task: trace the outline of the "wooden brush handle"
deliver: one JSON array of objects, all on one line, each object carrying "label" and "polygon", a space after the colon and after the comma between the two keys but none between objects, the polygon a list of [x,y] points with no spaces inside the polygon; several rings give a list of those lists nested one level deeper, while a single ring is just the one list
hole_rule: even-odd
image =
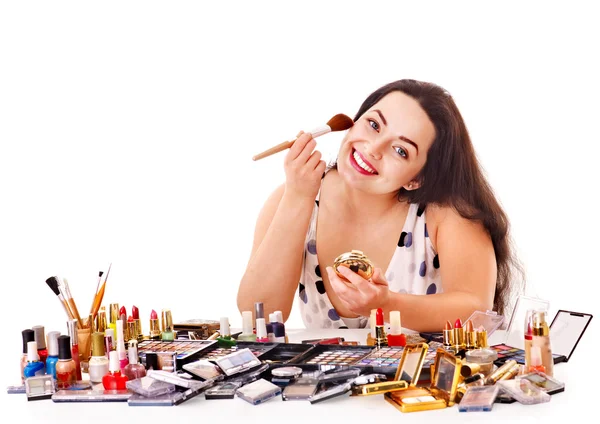
[{"label": "wooden brush handle", "polygon": [[293,141],[286,141],[271,148],[257,155],[253,156],[252,160],[256,161],[272,155],[274,154],[282,151],[288,149],[294,144],[295,140],[291,140]]},{"label": "wooden brush handle", "polygon": [[74,301],[73,298],[70,298],[67,300],[70,306],[75,319],[77,319],[79,327],[79,328],[83,328],[83,323],[81,319]]},{"label": "wooden brush handle", "polygon": [[94,299],[91,315],[95,316],[97,315],[104,295],[106,283],[105,281],[100,288]]}]

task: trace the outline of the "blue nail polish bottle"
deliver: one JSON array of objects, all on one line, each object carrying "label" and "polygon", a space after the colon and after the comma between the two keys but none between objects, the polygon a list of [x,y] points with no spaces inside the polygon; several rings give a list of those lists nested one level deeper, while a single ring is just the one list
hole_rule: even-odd
[{"label": "blue nail polish bottle", "polygon": [[52,376],[56,381],[56,364],[59,360],[58,353],[58,341],[57,339],[61,332],[56,331],[52,331],[47,334],[48,344],[48,356],[46,362],[46,374]]},{"label": "blue nail polish bottle", "polygon": [[30,341],[28,344],[28,360],[27,364],[24,369],[24,377],[27,378],[36,376],[40,376],[45,374],[45,368],[44,364],[40,360],[38,353],[37,347],[37,343],[34,341]]}]

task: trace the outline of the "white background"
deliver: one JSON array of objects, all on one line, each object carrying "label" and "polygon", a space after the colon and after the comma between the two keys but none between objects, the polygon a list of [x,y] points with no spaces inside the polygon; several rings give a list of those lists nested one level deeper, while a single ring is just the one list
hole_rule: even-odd
[{"label": "white background", "polygon": [[[480,161],[511,221],[515,243],[527,271],[528,293],[549,300],[552,308],[592,313],[599,311],[593,295],[598,285],[597,215],[599,90],[597,56],[599,33],[590,2],[461,2],[460,7],[454,2],[293,2],[3,2],[0,8],[0,174],[1,178],[0,263],[3,280],[0,315],[3,322],[2,383],[17,383],[22,330],[37,324],[66,333],[64,312],[44,281],[54,274],[66,277],[83,316],[91,305],[97,274],[113,262],[104,302],[140,307],[145,332],[150,309],[172,308],[175,320],[229,316],[233,326],[241,326],[235,295],[250,252],[255,220],[266,197],[283,179],[283,153],[254,163],[252,155],[321,124],[338,112],[353,116],[366,96],[383,84],[406,77],[435,82],[451,92],[465,119]],[[342,134],[329,134],[319,139],[318,146],[328,159],[334,159]],[[294,310],[287,326],[302,327],[300,315]],[[593,320],[585,338],[598,334]]]}]

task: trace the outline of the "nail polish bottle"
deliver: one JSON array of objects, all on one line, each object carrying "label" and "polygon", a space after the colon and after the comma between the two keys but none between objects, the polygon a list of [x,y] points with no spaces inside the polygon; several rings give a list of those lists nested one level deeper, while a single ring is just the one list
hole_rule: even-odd
[{"label": "nail polish bottle", "polygon": [[37,343],[34,341],[30,341],[28,344],[28,360],[27,364],[24,369],[24,373],[25,379],[36,376],[40,376],[45,374],[45,366],[41,361],[38,352]]},{"label": "nail polish bottle", "polygon": [[105,351],[107,359],[109,358],[109,352],[115,349],[115,342],[114,331],[112,328],[108,328],[105,330],[104,337],[104,343]]},{"label": "nail polish bottle", "polygon": [[71,342],[70,337],[66,335],[62,335],[57,337],[59,352],[59,360],[56,365],[57,389],[68,389],[71,385],[75,384],[78,379],[77,376],[77,370],[78,366],[72,357]]},{"label": "nail polish bottle", "polygon": [[127,353],[125,349],[123,322],[121,319],[116,322],[117,332],[117,346],[116,351],[118,355],[120,370],[122,371],[129,362],[127,357]]},{"label": "nail polish bottle", "polygon": [[264,306],[262,302],[255,302],[255,319],[262,318],[264,318]]},{"label": "nail polish bottle", "polygon": [[279,343],[286,343],[285,336],[285,329],[284,325],[280,320],[278,313],[274,312],[274,313],[269,315],[272,316],[272,325],[273,337],[273,341]]},{"label": "nail polish bottle", "polygon": [[[287,343],[288,343],[288,339],[287,335],[285,331],[285,324],[283,319],[283,315],[281,311],[275,311],[276,318],[278,323],[280,323],[283,329],[282,331],[283,331],[284,342]],[[275,338],[280,337],[276,335]]]},{"label": "nail polish bottle", "polygon": [[146,376],[146,370],[144,366],[138,362],[138,358],[137,341],[133,339],[129,341],[128,353],[129,359],[129,364],[124,368],[123,373],[129,380],[134,380]]},{"label": "nail polish bottle", "polygon": [[161,330],[160,332],[159,322],[157,314],[155,310],[151,310],[150,321],[150,331],[149,336],[151,340],[160,340],[161,336]]},{"label": "nail polish bottle", "polygon": [[175,335],[173,329],[173,324],[171,310],[169,309],[163,309],[161,319],[162,317],[162,332],[161,337],[163,341],[174,341]]},{"label": "nail polish bottle", "polygon": [[21,378],[23,382],[25,378],[24,375],[24,369],[27,364],[28,356],[28,342],[36,340],[35,339],[34,331],[30,329],[22,330],[23,352],[20,363]]},{"label": "nail polish bottle", "polygon": [[38,354],[41,362],[46,366],[46,360],[48,356],[48,352],[46,348],[45,330],[44,326],[38,325],[31,327],[34,332],[34,336],[38,347]]},{"label": "nail polish bottle", "polygon": [[252,319],[253,321],[252,311],[242,311],[242,333],[238,337],[238,341],[248,341],[252,342],[256,341],[256,335],[253,331],[253,326]]},{"label": "nail polish bottle", "polygon": [[92,355],[89,362],[89,366],[88,370],[90,381],[94,383],[101,383],[103,376],[108,373],[109,363],[105,350],[104,337],[101,332],[96,332],[92,334]]},{"label": "nail polish bottle", "polygon": [[256,321],[256,341],[259,342],[265,343],[269,342],[269,341],[266,328],[265,319],[263,318],[257,318]]},{"label": "nail polish bottle", "polygon": [[266,325],[267,337],[271,343],[272,342],[274,341],[273,327],[273,324],[276,320],[275,316],[273,313],[269,313],[269,321]]},{"label": "nail polish bottle", "polygon": [[376,344],[377,348],[379,348],[387,346],[387,339],[385,331],[385,327],[384,316],[382,308],[378,308],[376,311],[376,321],[375,334]]},{"label": "nail polish bottle", "polygon": [[220,328],[219,332],[221,336],[217,337],[218,346],[223,348],[235,346],[237,342],[231,337],[230,328],[228,317],[220,317]]},{"label": "nail polish bottle", "polygon": [[78,320],[74,319],[67,322],[68,333],[70,338],[71,348],[71,356],[76,365],[76,376],[77,380],[82,380],[82,374],[81,370],[79,350],[78,341],[78,326],[77,328]]},{"label": "nail polish bottle", "polygon": [[59,356],[58,342],[57,338],[60,336],[60,332],[56,331],[52,331],[47,334],[48,356],[46,362],[46,374],[51,375],[56,381],[56,364],[59,359],[58,354]]},{"label": "nail polish bottle", "polygon": [[387,335],[388,346],[398,347],[402,347],[406,346],[406,336],[402,333],[401,320],[401,316],[400,311],[390,311],[390,334]]},{"label": "nail polish bottle", "polygon": [[109,370],[107,374],[103,376],[102,381],[103,387],[107,390],[126,390],[126,382],[128,379],[127,377],[121,374],[118,355],[116,351],[111,351],[109,355]]}]

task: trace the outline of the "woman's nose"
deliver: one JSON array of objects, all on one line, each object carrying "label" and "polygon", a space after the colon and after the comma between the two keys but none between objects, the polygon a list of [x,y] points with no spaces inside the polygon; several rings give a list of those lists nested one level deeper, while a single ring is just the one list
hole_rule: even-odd
[{"label": "woman's nose", "polygon": [[366,150],[366,154],[372,158],[376,160],[380,160],[382,157],[385,142],[384,144],[381,140],[372,140],[372,141],[368,143]]}]

